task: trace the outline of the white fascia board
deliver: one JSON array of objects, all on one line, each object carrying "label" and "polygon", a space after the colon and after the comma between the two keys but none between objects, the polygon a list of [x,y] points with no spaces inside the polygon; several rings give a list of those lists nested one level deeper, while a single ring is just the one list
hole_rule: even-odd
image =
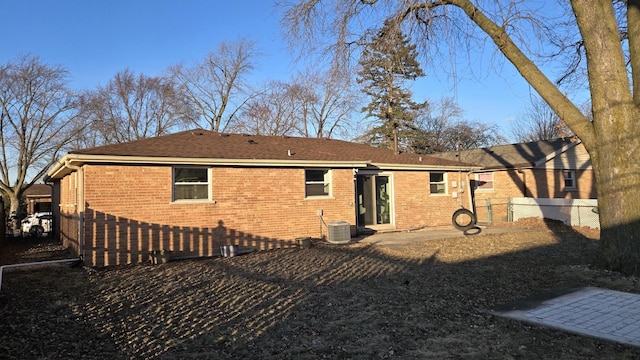
[{"label": "white fascia board", "polygon": [[377,168],[388,170],[417,170],[426,171],[430,170],[443,171],[475,171],[481,169],[481,167],[473,166],[453,166],[431,165],[406,164],[372,163],[371,165]]},{"label": "white fascia board", "polygon": [[48,182],[50,178],[51,179],[55,179],[61,175],[63,176],[70,171],[65,172],[65,170],[69,170],[67,166],[68,158],[69,155],[65,155],[52,166],[46,174],[43,181]]},{"label": "white fascia board", "polygon": [[559,149],[554,152],[549,154],[543,158],[534,163],[533,167],[538,167],[545,163],[562,154],[567,151],[571,148],[581,143],[581,140],[577,140],[577,141],[569,143],[570,144],[565,145]]}]

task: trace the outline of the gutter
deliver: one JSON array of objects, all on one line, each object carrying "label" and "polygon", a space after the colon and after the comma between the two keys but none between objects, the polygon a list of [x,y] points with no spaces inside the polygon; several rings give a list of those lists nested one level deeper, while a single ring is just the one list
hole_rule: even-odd
[{"label": "gutter", "polygon": [[482,169],[481,167],[475,166],[438,165],[420,164],[404,164],[382,163],[376,163],[372,162],[371,165],[377,168],[387,170],[419,170],[426,171],[424,170],[447,171],[476,171]]},{"label": "gutter", "polygon": [[59,161],[54,166],[47,174],[46,178],[51,179],[60,178],[67,174],[69,170],[75,170],[79,166],[92,163],[103,164],[136,164],[159,165],[184,165],[221,166],[274,167],[319,167],[342,168],[362,168],[366,167],[370,161],[343,161],[321,160],[281,159],[237,159],[203,158],[161,157],[139,156],[108,155],[78,154],[67,154]]},{"label": "gutter", "polygon": [[81,258],[73,258],[73,259],[51,260],[50,261],[34,262],[28,263],[12,264],[0,266],[0,289],[1,291],[2,282],[2,278],[3,270],[6,268],[13,268],[31,266],[45,265],[61,263],[76,262],[81,262]]},{"label": "gutter", "polygon": [[455,165],[438,165],[419,163],[391,163],[375,162],[371,160],[340,161],[328,160],[277,159],[238,159],[204,158],[161,157],[139,156],[107,155],[81,154],[66,154],[47,174],[47,179],[61,178],[79,166],[86,164],[136,164],[159,165],[226,166],[267,167],[316,167],[339,168],[355,168],[364,169],[372,167],[390,170],[432,170],[453,171],[457,170],[468,171],[478,170],[482,168],[471,164]]}]

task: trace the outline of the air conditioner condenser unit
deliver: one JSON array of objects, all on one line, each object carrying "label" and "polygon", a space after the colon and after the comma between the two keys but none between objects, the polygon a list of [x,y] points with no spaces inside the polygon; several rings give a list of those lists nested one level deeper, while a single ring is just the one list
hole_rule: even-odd
[{"label": "air conditioner condenser unit", "polygon": [[327,241],[331,243],[338,243],[336,244],[346,243],[350,242],[351,238],[350,224],[346,221],[335,221],[328,224],[328,232]]}]

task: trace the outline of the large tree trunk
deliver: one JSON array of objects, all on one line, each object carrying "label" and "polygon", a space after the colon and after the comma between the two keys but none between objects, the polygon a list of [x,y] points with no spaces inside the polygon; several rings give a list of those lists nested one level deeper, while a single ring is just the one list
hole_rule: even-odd
[{"label": "large tree trunk", "polygon": [[640,190],[640,175],[635,168],[627,163],[616,166],[619,176],[610,176],[599,171],[597,177],[608,180],[598,180],[598,189],[609,189],[605,191],[599,191],[598,201],[601,223],[601,234],[599,259],[602,266],[609,269],[616,270],[629,275],[640,275]]},{"label": "large tree trunk", "polygon": [[600,259],[607,268],[629,274],[640,274],[640,173],[638,166],[640,159],[640,129],[636,122],[640,117],[640,112],[635,104],[629,81],[628,72],[612,4],[610,0],[571,0],[572,5],[585,46],[592,105],[594,138],[584,142],[591,156],[596,177],[601,227],[601,244]]},{"label": "large tree trunk", "polygon": [[[593,167],[596,176],[598,196],[598,205],[600,217],[601,233],[599,260],[604,267],[631,275],[640,275],[640,170],[637,165],[640,158],[640,137],[633,134],[635,130],[629,133],[621,133],[617,131],[610,131],[606,133],[599,132],[599,140],[596,146],[597,151],[591,151]],[[635,119],[640,118],[640,114],[633,104],[618,105],[619,109],[626,106],[625,110],[618,109],[608,112],[610,118],[615,118],[619,127],[621,123],[633,123]],[[626,121],[621,118],[631,116]]]},{"label": "large tree trunk", "polygon": [[23,214],[20,214],[20,204],[19,195],[12,191],[6,192],[10,202],[9,215],[10,216],[9,223],[13,231],[14,236],[20,229],[20,216]]},{"label": "large tree trunk", "polygon": [[18,214],[19,212],[20,202],[19,198],[17,194],[13,192],[9,192],[8,195],[10,202],[10,214]]}]

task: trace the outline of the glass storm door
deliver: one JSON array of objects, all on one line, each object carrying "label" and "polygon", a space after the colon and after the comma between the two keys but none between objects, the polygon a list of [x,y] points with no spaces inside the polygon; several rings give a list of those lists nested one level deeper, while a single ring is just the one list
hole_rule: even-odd
[{"label": "glass storm door", "polygon": [[379,175],[358,175],[357,180],[358,212],[358,226],[364,226],[390,224],[392,219],[391,208],[391,185],[389,180],[389,176]]}]

